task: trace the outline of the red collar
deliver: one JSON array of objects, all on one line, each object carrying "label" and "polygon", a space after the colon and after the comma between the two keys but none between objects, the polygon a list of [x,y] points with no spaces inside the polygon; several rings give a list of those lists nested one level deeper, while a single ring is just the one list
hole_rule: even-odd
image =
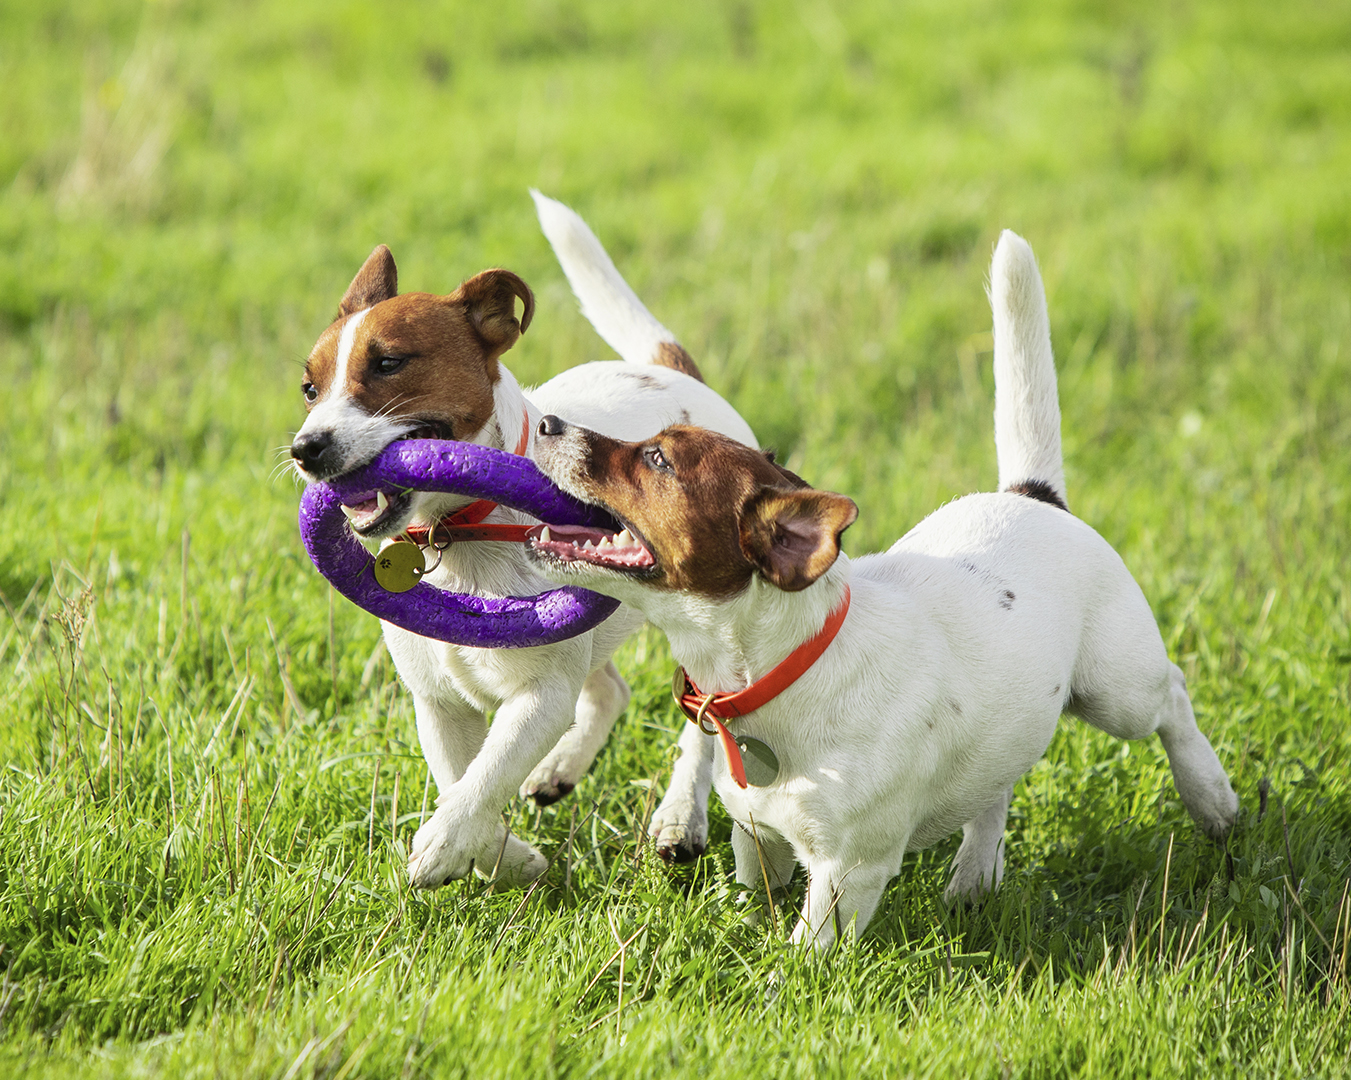
[{"label": "red collar", "polygon": [[[440,519],[434,526],[412,525],[405,529],[405,535],[414,543],[424,547],[433,542],[433,530],[437,537],[445,537],[452,541],[487,540],[524,541],[526,532],[533,526],[502,524],[480,524],[498,505],[495,501],[485,499],[476,501]],[[526,409],[519,441],[514,453],[518,456],[524,455],[529,441],[530,419]]]},{"label": "red collar", "polygon": [[[800,645],[772,670],[743,690],[728,694],[706,694],[699,690],[683,667],[677,667],[673,687],[676,703],[684,714],[709,734],[717,734],[722,742],[733,780],[744,790],[747,784],[740,748],[722,721],[744,716],[762,707],[792,685],[824,653],[839,631],[850,607],[851,593],[847,585],[843,598],[814,637]],[[710,732],[702,725],[705,718],[712,720],[716,730]]]}]

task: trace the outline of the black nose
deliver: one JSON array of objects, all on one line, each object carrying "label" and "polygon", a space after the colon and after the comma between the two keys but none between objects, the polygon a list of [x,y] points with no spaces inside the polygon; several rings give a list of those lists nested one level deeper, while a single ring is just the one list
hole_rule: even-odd
[{"label": "black nose", "polygon": [[323,475],[331,465],[335,457],[333,432],[322,431],[297,435],[291,446],[291,455],[302,467],[312,474]]},{"label": "black nose", "polygon": [[567,426],[565,421],[552,413],[542,418],[538,427],[538,435],[543,436],[557,436],[563,434]]}]

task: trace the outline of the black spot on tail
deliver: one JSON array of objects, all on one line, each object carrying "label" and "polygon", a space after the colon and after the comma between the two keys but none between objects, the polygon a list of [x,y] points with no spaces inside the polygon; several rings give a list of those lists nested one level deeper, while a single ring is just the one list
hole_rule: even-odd
[{"label": "black spot on tail", "polygon": [[1054,506],[1068,512],[1068,507],[1065,502],[1055,490],[1047,483],[1037,480],[1026,480],[1011,485],[1005,489],[1007,492],[1027,496]]}]

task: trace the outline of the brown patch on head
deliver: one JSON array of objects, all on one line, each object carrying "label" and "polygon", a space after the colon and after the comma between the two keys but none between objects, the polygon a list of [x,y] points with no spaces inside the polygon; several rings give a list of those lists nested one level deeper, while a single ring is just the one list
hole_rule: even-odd
[{"label": "brown patch on head", "polygon": [[642,443],[625,443],[589,432],[583,433],[587,450],[571,480],[639,534],[657,561],[648,579],[660,587],[722,598],[737,593],[758,573],[780,588],[794,592],[812,583],[833,564],[839,552],[839,536],[858,514],[854,503],[846,497],[807,488],[760,452],[706,429],[677,425]]},{"label": "brown patch on head", "polygon": [[653,364],[670,368],[692,377],[700,382],[704,382],[701,372],[693,359],[687,351],[677,343],[671,342],[660,342],[657,347],[656,352],[652,360]]},{"label": "brown patch on head", "polygon": [[[533,316],[533,295],[522,279],[507,270],[491,269],[476,275],[446,297],[423,293],[394,294],[396,281],[393,260],[383,244],[368,258],[342,300],[343,315],[322,333],[306,364],[304,390],[311,406],[334,392],[348,395],[365,413],[418,424],[410,434],[428,437],[466,439],[474,437],[494,413],[493,387],[500,376],[498,358],[514,344]],[[339,355],[343,332],[358,317],[345,363]],[[524,312],[518,321],[514,308],[517,297],[524,302]],[[332,385],[341,374],[343,386]]]}]

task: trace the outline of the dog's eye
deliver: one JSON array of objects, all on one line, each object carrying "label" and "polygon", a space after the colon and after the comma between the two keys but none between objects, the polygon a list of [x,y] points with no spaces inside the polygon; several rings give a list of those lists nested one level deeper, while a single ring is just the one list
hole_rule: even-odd
[{"label": "dog's eye", "polygon": [[376,359],[373,365],[375,371],[380,374],[385,375],[391,374],[400,369],[407,362],[407,357],[383,356]]},{"label": "dog's eye", "polygon": [[314,402],[318,396],[318,392],[316,387],[311,383],[307,382],[302,384],[302,392],[307,402]]},{"label": "dog's eye", "polygon": [[658,446],[650,446],[643,451],[643,459],[648,466],[655,470],[665,472],[674,472],[674,469],[664,455]]}]

